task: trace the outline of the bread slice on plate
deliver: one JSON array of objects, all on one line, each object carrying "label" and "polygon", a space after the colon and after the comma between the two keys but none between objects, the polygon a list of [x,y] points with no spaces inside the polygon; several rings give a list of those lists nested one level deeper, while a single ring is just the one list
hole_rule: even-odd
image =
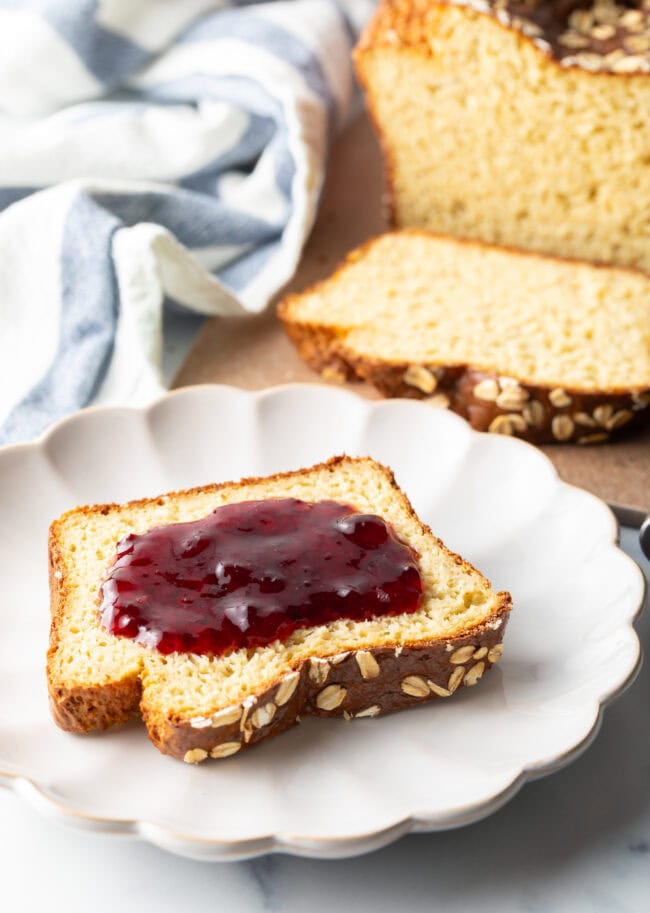
[{"label": "bread slice on plate", "polygon": [[[53,717],[61,728],[78,733],[105,729],[140,712],[153,743],[160,751],[191,763],[230,756],[292,726],[301,714],[365,718],[451,696],[459,687],[475,685],[501,656],[503,633],[512,603],[508,592],[495,593],[486,579],[467,562],[447,549],[417,517],[389,470],[369,458],[338,457],[308,469],[238,482],[207,486],[128,503],[80,507],[65,514],[51,525],[49,548],[52,622],[47,677]],[[115,557],[117,544],[125,535],[145,533],[153,528],[203,518],[220,506],[240,502],[293,497],[308,502],[335,501],[349,505],[358,513],[379,515],[414,553],[423,586],[422,601],[414,613],[375,617],[364,621],[339,620],[294,630],[287,639],[218,655],[173,652],[165,655],[128,637],[108,633],[99,622],[99,590]]]},{"label": "bread slice on plate", "polygon": [[282,301],[278,314],[303,359],[326,379],[366,379],[386,396],[417,397],[437,406],[448,407],[468,419],[477,430],[516,435],[533,442],[601,443],[648,420],[650,400],[650,277],[638,271],[597,266],[450,238],[416,230],[406,230],[377,237],[352,253],[332,277]]}]

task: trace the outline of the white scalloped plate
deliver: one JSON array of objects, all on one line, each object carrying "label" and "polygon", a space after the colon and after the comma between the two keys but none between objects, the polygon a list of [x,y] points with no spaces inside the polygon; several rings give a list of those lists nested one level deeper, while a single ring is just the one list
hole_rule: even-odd
[{"label": "white scalloped plate", "polygon": [[[475,433],[455,415],[412,401],[367,402],[346,391],[310,385],[282,387],[257,394],[216,386],[190,388],[166,396],[145,410],[93,409],[61,422],[39,442],[0,450],[0,780],[48,814],[95,831],[136,835],[173,852],[207,860],[239,859],[275,850],[332,859],[378,848],[409,832],[451,828],[477,820],[503,805],[525,781],[567,765],[595,737],[604,704],[632,681],[641,652],[632,624],[644,600],[644,581],[639,569],[615,544],[618,528],[608,508],[593,496],[560,482],[550,462],[535,448],[514,439]],[[140,724],[88,737],[60,732],[49,717],[43,669],[49,622],[46,547],[47,526],[61,511],[83,502],[120,501],[209,482],[299,468],[341,453],[369,454],[392,467],[421,517],[453,548],[485,571],[497,588],[509,589],[515,599],[502,662],[478,687],[420,708],[368,721],[311,720],[245,755],[192,768],[160,755],[150,745]]]}]

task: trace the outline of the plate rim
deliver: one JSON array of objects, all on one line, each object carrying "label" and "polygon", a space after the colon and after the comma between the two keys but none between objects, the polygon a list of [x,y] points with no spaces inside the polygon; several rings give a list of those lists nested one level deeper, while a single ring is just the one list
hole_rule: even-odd
[{"label": "plate rim", "polygon": [[[576,491],[594,501],[610,520],[609,545],[621,554],[640,584],[636,609],[621,625],[631,634],[636,648],[632,662],[623,678],[601,695],[592,699],[593,709],[592,721],[587,731],[562,753],[522,767],[500,791],[487,798],[456,807],[442,816],[412,813],[384,827],[351,835],[317,836],[292,833],[272,833],[254,837],[228,840],[195,835],[139,818],[114,818],[89,814],[51,795],[32,778],[0,768],[0,786],[17,793],[39,812],[78,829],[109,835],[142,839],[172,853],[203,861],[240,861],[271,853],[287,853],[298,856],[328,859],[346,858],[380,849],[408,834],[446,831],[474,823],[506,806],[525,784],[553,773],[572,763],[592,744],[601,728],[605,709],[628,689],[637,676],[643,662],[642,646],[634,625],[643,611],[649,587],[639,564],[618,545],[620,524],[608,504],[591,492],[562,480],[550,459],[534,445],[517,438],[509,438],[518,446],[534,451],[538,460],[548,465],[558,486]],[[389,402],[405,402],[426,409],[425,403],[404,398],[366,400],[352,390],[316,383],[281,383],[255,391],[226,384],[206,383],[184,386],[166,392],[143,405],[91,405],[59,419],[34,440],[0,446],[0,460],[9,452],[45,450],[50,441],[61,429],[83,421],[91,414],[137,414],[143,417],[168,400],[210,391],[223,391],[258,400],[289,391],[299,394],[317,391],[344,397],[361,404],[369,412]],[[470,427],[466,421],[452,413],[447,413],[464,426],[470,437],[485,435]]]}]

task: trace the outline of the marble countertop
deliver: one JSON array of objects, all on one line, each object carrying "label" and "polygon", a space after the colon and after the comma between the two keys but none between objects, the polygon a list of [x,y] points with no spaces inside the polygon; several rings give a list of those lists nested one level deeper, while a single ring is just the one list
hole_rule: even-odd
[{"label": "marble countertop", "polygon": [[[70,913],[128,913],[155,909],[157,913],[217,908],[238,913],[318,913],[340,909],[364,913],[418,913],[426,911],[501,913],[640,913],[650,906],[650,667],[646,664],[633,686],[606,711],[602,730],[591,748],[569,768],[525,787],[511,803],[485,821],[452,832],[412,836],[374,854],[332,863],[276,855],[241,863],[206,864],[175,857],[142,843],[72,830],[39,815],[15,794],[0,790],[0,833],[3,910],[30,913],[45,907]],[[635,531],[623,530],[622,546],[640,563],[650,581],[650,567],[640,554]],[[646,650],[650,642],[650,618],[647,612],[637,625]]]}]

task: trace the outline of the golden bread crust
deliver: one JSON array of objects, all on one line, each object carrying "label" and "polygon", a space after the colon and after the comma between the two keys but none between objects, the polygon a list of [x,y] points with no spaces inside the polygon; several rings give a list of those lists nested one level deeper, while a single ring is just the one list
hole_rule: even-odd
[{"label": "golden bread crust", "polygon": [[[638,25],[628,28],[624,15],[634,11],[609,0],[601,0],[590,8],[575,0],[519,0],[386,0],[382,0],[362,34],[355,50],[357,62],[368,52],[384,48],[415,51],[421,55],[432,56],[432,35],[444,36],[446,25],[446,10],[459,7],[470,22],[475,17],[488,17],[495,27],[508,31],[520,42],[524,42],[545,58],[550,66],[582,72],[588,77],[646,78],[650,73],[650,62],[647,58],[648,49],[640,51],[633,45],[640,33],[645,37],[650,29],[650,11],[640,4],[637,14],[640,18]],[[580,17],[587,20],[584,28],[579,21]],[[606,8],[600,16],[598,7]]]}]

